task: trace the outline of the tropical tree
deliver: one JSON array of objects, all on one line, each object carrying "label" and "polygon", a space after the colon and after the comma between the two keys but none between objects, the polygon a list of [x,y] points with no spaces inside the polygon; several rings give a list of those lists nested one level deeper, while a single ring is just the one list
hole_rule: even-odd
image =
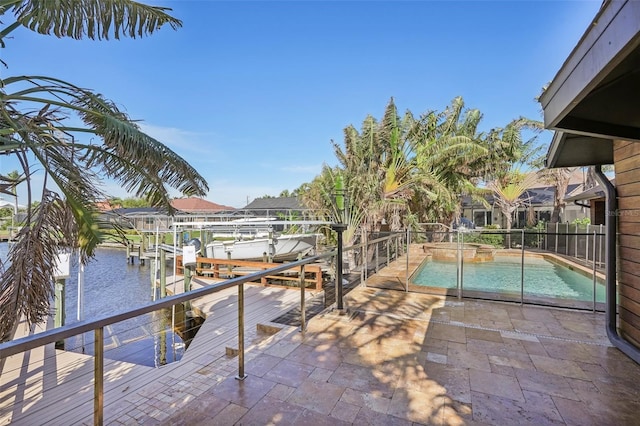
[{"label": "tropical tree", "polygon": [[[10,338],[19,319],[23,316],[32,324],[40,322],[49,315],[52,296],[52,279],[59,250],[77,250],[81,261],[86,263],[103,237],[102,228],[109,225],[98,219],[95,203],[109,197],[101,191],[101,178],[113,179],[134,195],[145,199],[150,205],[164,208],[171,214],[169,189],[176,189],[186,195],[203,196],[209,188],[202,176],[177,154],[159,141],[142,132],[135,121],[131,119],[111,101],[92,91],[53,77],[39,76],[16,76],[0,79],[0,154],[14,156],[20,165],[27,184],[26,220],[8,254],[9,265],[0,278],[0,341]],[[36,0],[7,0],[0,3],[0,21],[9,23],[0,33],[0,46],[6,47],[9,33],[23,26],[38,33],[61,37],[99,39],[146,36],[167,25],[175,29],[181,26],[181,22],[166,13],[169,9],[144,5],[130,0],[89,0],[64,2]],[[35,194],[30,178],[36,167],[46,173],[41,195]]]},{"label": "tropical tree", "polygon": [[565,198],[572,175],[576,168],[556,168],[554,169],[543,169],[541,173],[542,180],[546,182],[554,187],[554,205],[550,221],[552,223],[556,223],[560,221],[560,216],[561,212],[566,205]]},{"label": "tropical tree", "polygon": [[[510,231],[512,227],[514,213],[519,207],[527,205],[530,203],[529,197],[525,196],[526,192],[537,179],[537,173],[524,174],[518,171],[511,171],[505,175],[502,179],[489,182],[488,188],[493,191],[497,205],[505,218],[506,224],[506,230]],[[507,246],[510,247],[510,239],[508,233],[507,238]]]},{"label": "tropical tree", "polygon": [[482,144],[482,136],[477,129],[483,115],[476,109],[465,110],[463,98],[458,97],[453,99],[450,105],[442,112],[431,111],[423,115],[414,124],[410,132],[417,155],[417,166],[422,184],[418,189],[414,201],[426,220],[450,225],[461,213],[461,197],[467,195],[481,203],[485,202],[483,197],[484,191],[475,184],[486,171],[486,162],[482,160],[487,156],[489,149]]}]

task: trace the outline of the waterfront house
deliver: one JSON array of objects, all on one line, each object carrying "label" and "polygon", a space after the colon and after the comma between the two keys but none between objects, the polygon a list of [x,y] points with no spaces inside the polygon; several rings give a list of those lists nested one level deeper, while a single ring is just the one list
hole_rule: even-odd
[{"label": "waterfront house", "polygon": [[[640,2],[606,0],[586,31],[540,98],[546,127],[556,131],[547,156],[547,167],[594,166],[606,199],[607,257],[607,332],[612,343],[640,364],[640,145],[640,105],[638,98],[640,81]],[[615,164],[616,187],[601,172],[601,165]]]},{"label": "waterfront house", "polygon": [[307,209],[297,197],[268,197],[264,198],[257,198],[243,208],[242,212],[247,215],[257,217],[274,217],[283,219],[301,219],[306,214]]},{"label": "waterfront house", "polygon": [[[519,208],[515,214],[512,228],[523,228],[527,226],[530,218],[536,223],[540,221],[550,222],[554,208],[554,201],[556,188],[549,183],[538,178],[520,198],[526,201],[525,205]],[[503,228],[506,226],[506,220],[500,209],[495,203],[494,194],[488,193],[485,197],[488,207],[468,196],[462,197],[462,216],[472,221],[476,227],[483,227],[489,225],[497,225]],[[584,170],[575,168],[571,173],[566,193],[567,196],[573,196],[583,192],[586,178]],[[560,213],[560,222],[571,222],[588,216],[588,211],[582,206],[569,202]]]}]

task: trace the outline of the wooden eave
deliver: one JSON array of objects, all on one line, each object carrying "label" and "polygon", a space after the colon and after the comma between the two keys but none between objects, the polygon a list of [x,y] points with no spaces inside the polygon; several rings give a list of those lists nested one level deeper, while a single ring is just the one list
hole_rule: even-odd
[{"label": "wooden eave", "polygon": [[617,1],[606,0],[597,15],[540,99],[544,113],[545,127],[558,131],[549,150],[547,161],[548,167],[565,167],[604,164],[611,164],[613,160],[611,139],[640,141],[640,103],[637,98],[640,91],[640,2],[631,0]]}]

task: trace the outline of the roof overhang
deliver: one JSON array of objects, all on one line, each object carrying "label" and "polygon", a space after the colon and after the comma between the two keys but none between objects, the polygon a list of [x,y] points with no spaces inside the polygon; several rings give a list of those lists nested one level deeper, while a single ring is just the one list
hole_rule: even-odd
[{"label": "roof overhang", "polygon": [[606,0],[595,18],[540,99],[544,112],[545,128],[563,131],[555,136],[546,162],[549,167],[607,164],[613,163],[611,141],[617,139],[640,141],[640,103],[637,98],[640,91],[640,2],[631,0],[619,1]]},{"label": "roof overhang", "polygon": [[556,131],[547,154],[545,165],[549,168],[568,167],[575,167],[589,165],[602,165],[613,164],[613,143],[612,139],[586,136],[577,134],[573,134]]}]

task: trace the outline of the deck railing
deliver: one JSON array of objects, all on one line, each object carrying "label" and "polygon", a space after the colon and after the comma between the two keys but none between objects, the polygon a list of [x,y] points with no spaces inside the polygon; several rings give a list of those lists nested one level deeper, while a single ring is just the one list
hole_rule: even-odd
[{"label": "deck railing", "polygon": [[[143,306],[112,315],[97,319],[82,321],[75,324],[49,330],[0,344],[0,360],[5,360],[10,356],[22,353],[89,332],[93,332],[94,358],[93,374],[94,380],[93,405],[94,424],[99,425],[103,424],[104,384],[104,330],[113,324],[130,319],[188,302],[196,298],[212,294],[228,288],[238,287],[238,371],[237,378],[242,380],[245,376],[244,367],[244,322],[245,318],[244,303],[244,284],[296,268],[301,271],[300,278],[304,279],[306,268],[313,267],[307,265],[326,259],[335,258],[336,252],[332,252],[277,266],[269,269],[230,279],[222,282],[209,285],[188,292],[162,298]],[[301,294],[300,301],[301,329],[306,328],[305,290],[306,284],[303,280],[299,285]]]},{"label": "deck railing", "polygon": [[[94,424],[101,425],[104,421],[104,396],[105,374],[110,374],[105,368],[105,338],[118,339],[109,333],[116,323],[134,319],[163,310],[175,310],[175,306],[186,306],[194,300],[230,288],[237,287],[237,324],[238,328],[237,345],[237,379],[243,379],[245,375],[245,288],[244,284],[278,277],[282,280],[282,273],[295,271],[300,295],[299,310],[300,330],[305,330],[307,322],[306,290],[319,288],[318,283],[322,276],[322,270],[317,266],[317,262],[329,263],[328,272],[338,287],[335,268],[337,252],[334,250],[323,254],[276,266],[269,264],[260,266],[270,268],[239,276],[186,292],[160,298],[143,306],[95,319],[83,321],[38,333],[0,344],[0,365],[10,357],[15,355],[24,354],[24,360],[29,360],[29,351],[39,348],[53,348],[51,344],[62,342],[66,339],[81,338],[84,346],[85,333],[93,334],[93,339],[87,343],[87,348],[93,350],[93,384],[74,379],[79,389],[93,386],[93,414]],[[352,288],[365,281],[369,275],[388,265],[406,251],[407,232],[381,233],[369,238],[363,233],[360,243],[344,248],[343,252],[345,260],[344,264]],[[206,272],[205,262],[210,266],[218,264],[218,274],[222,274],[220,265],[229,265],[229,260],[212,261],[201,257],[199,267],[201,272]],[[46,357],[55,362],[57,355],[45,349]],[[84,400],[75,401],[73,407],[90,403]],[[50,378],[44,378],[45,370],[42,366],[43,382],[51,383]],[[26,406],[32,405],[31,401],[18,401]],[[213,266],[209,271],[215,276],[217,269]],[[65,404],[64,410],[70,409],[71,405]],[[238,271],[232,270],[233,275],[240,275]],[[234,261],[237,267],[242,261]],[[59,413],[60,408],[51,407]],[[86,421],[84,415],[79,421]],[[171,332],[176,327],[172,323]],[[13,385],[24,386],[17,382]],[[4,380],[0,384],[7,385]]]}]

